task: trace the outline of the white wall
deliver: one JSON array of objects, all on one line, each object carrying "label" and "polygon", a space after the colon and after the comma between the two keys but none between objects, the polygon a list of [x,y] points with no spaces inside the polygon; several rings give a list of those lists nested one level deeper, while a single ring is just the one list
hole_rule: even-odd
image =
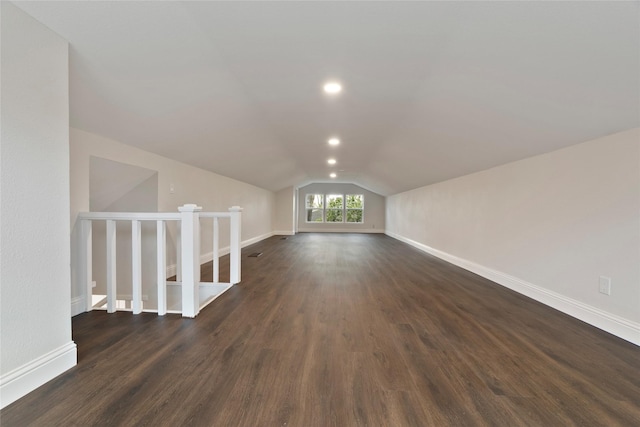
[{"label": "white wall", "polygon": [[[272,217],[275,195],[269,191],[123,144],[119,142],[71,127],[70,139],[71,157],[71,225],[74,229],[73,242],[77,241],[77,228],[76,218],[78,213],[89,211],[90,195],[89,187],[90,165],[90,157],[92,156],[153,170],[158,172],[158,212],[177,212],[177,207],[187,203],[195,203],[203,207],[203,211],[228,211],[229,207],[237,205],[245,209],[242,214],[242,240],[245,245],[261,240],[272,235]],[[81,296],[83,291],[75,277],[76,272],[72,270],[72,294],[74,306],[74,314],[82,310]],[[228,222],[220,221],[221,238],[220,247],[228,246]],[[206,253],[211,250],[212,242],[203,238],[202,253]],[[175,252],[171,243],[168,248],[169,263],[175,262]],[[209,233],[213,226],[206,221],[202,228],[203,237]],[[175,239],[175,231],[168,227],[169,238]],[[170,193],[170,186],[175,190]],[[72,256],[75,255],[75,244]]]},{"label": "white wall", "polygon": [[[155,175],[155,189],[152,190],[153,194],[153,204],[152,208],[157,211],[158,196],[157,171],[130,165],[105,159],[99,157],[91,156],[89,168],[90,178],[89,188],[90,196],[90,210],[94,212],[101,212],[111,205],[140,184]],[[139,209],[137,210],[128,210],[131,212],[147,212],[150,206],[146,205],[139,206],[139,204],[135,203],[126,209]]]},{"label": "white wall", "polygon": [[0,407],[5,406],[76,364],[76,347],[72,340],[69,301],[70,290],[69,215],[69,181],[68,170],[69,154],[68,45],[64,40],[8,2],[1,2],[1,148],[0,173],[2,188],[0,195],[1,229],[0,250],[0,335],[2,340],[0,354]]},{"label": "white wall", "polygon": [[[523,293],[630,341],[640,344],[640,129],[634,129],[470,175],[392,196],[387,198],[387,233]],[[599,293],[598,284],[600,275],[612,278],[611,296]]]},{"label": "white wall", "polygon": [[[357,232],[380,233],[384,232],[385,218],[385,198],[380,195],[353,184],[331,183],[315,183],[299,188],[298,193],[298,230],[302,232]],[[364,223],[360,224],[344,223],[306,223],[305,194],[364,194]]]},{"label": "white wall", "polygon": [[[157,212],[158,194],[158,174],[154,173],[150,177],[136,185],[107,206],[95,209],[90,202],[90,211],[107,212]],[[144,309],[157,309],[156,260],[157,247],[156,226],[155,222],[144,221],[141,225],[141,250],[143,262],[141,267],[142,281],[142,288]],[[117,221],[116,226],[116,278],[118,299],[130,300],[132,295],[131,230],[131,221]],[[95,221],[92,226],[92,262],[92,276],[96,284],[94,294],[106,295],[106,223],[102,221]],[[101,161],[112,163],[116,163],[92,157],[91,166]],[[103,177],[90,173],[92,182]],[[147,169],[138,168],[144,173]]]},{"label": "white wall", "polygon": [[281,235],[291,235],[295,234],[295,191],[294,187],[288,187],[278,191],[275,195],[275,202],[273,220],[273,226],[274,234]]}]

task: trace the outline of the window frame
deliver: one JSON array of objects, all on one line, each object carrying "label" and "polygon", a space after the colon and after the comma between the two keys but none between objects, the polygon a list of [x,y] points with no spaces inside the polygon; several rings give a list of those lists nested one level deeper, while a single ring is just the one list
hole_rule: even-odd
[{"label": "window frame", "polygon": [[[345,212],[344,217],[345,223],[350,224],[364,224],[365,220],[364,212],[365,208],[365,201],[364,194],[345,194],[344,199],[344,208]],[[361,203],[362,207],[358,208],[349,208],[347,201],[349,196],[361,196]],[[349,217],[348,212],[351,211],[359,211],[361,212],[360,216],[361,220],[357,222],[349,221]]]},{"label": "window frame", "polygon": [[[305,222],[310,224],[325,223],[325,195],[318,193],[309,193],[305,195]],[[314,196],[314,203],[316,196],[321,196],[320,199],[321,207],[313,206],[309,206],[309,196]],[[321,212],[321,216],[320,221],[308,220],[313,217],[313,212],[318,210],[322,211]],[[309,212],[311,211],[311,217]]]},{"label": "window frame", "polygon": [[[310,224],[364,224],[365,220],[365,207],[364,194],[330,193],[325,194],[319,193],[306,193],[304,197],[305,202],[305,223]],[[347,208],[347,198],[350,196],[361,196],[362,206],[361,208]],[[329,203],[329,197],[340,197],[342,201],[341,208],[332,208],[328,207]],[[361,221],[358,222],[348,221],[348,212],[352,211],[361,211],[360,215]],[[328,221],[328,211],[340,211],[340,221]],[[321,220],[309,220],[310,217],[313,218],[313,211],[318,211],[319,209],[322,213]],[[313,196],[314,204],[319,198],[321,206],[310,206],[309,201],[309,196]]]}]

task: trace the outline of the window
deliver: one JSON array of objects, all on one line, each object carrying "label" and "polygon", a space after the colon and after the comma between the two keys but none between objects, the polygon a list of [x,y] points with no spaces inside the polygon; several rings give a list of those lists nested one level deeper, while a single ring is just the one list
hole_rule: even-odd
[{"label": "window", "polygon": [[363,195],[346,195],[346,223],[363,223],[364,198]]},{"label": "window", "polygon": [[324,222],[323,212],[324,202],[324,195],[320,194],[306,194],[306,222]]},{"label": "window", "polygon": [[305,197],[306,219],[306,223],[360,223],[364,223],[364,196],[361,194],[350,195],[336,194],[307,194]]},{"label": "window", "polygon": [[326,215],[325,213],[326,222],[330,222],[334,223],[339,222],[343,222],[343,195],[327,195],[326,198]]}]

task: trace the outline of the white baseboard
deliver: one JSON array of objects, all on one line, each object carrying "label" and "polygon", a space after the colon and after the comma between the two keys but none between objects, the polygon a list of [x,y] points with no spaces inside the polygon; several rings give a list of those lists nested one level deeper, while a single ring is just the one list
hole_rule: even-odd
[{"label": "white baseboard", "polygon": [[243,248],[247,246],[251,245],[268,238],[273,236],[277,233],[274,232],[270,232],[241,242],[241,247]]},{"label": "white baseboard", "polygon": [[610,313],[528,282],[502,272],[494,270],[428,246],[392,232],[386,232],[387,235],[417,248],[421,250],[508,288],[580,320],[632,343],[640,346],[640,323],[635,322]]},{"label": "white baseboard", "polygon": [[285,230],[280,231],[276,230],[278,231],[273,231],[273,235],[284,235],[286,236],[295,235],[295,232],[291,230],[289,230],[283,231]]},{"label": "white baseboard", "polygon": [[299,228],[299,232],[327,233],[368,233],[366,234],[373,233],[385,233],[385,229],[348,229],[326,228],[319,229]]},{"label": "white baseboard", "polygon": [[66,371],[77,364],[77,352],[76,345],[72,340],[66,344],[28,363],[5,374],[0,377],[0,408],[3,408],[32,391]]},{"label": "white baseboard", "polygon": [[85,312],[86,308],[85,299],[83,296],[78,296],[80,297],[75,297],[71,299],[71,315],[72,317],[82,313]]}]

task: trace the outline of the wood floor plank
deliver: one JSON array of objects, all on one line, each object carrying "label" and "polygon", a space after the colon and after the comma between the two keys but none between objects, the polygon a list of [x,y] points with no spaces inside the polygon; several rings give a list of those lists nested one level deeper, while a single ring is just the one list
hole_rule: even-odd
[{"label": "wood floor plank", "polygon": [[[91,312],[73,318],[73,337],[78,346],[78,366],[0,411],[0,426],[303,426],[640,426],[640,348],[384,235],[302,233],[282,241],[277,235],[243,250],[243,281],[207,306],[195,320],[169,315]],[[227,256],[221,260],[221,280],[229,274]],[[211,262],[202,267],[203,280],[211,280]],[[251,252],[263,252],[259,258],[247,258]]]}]

